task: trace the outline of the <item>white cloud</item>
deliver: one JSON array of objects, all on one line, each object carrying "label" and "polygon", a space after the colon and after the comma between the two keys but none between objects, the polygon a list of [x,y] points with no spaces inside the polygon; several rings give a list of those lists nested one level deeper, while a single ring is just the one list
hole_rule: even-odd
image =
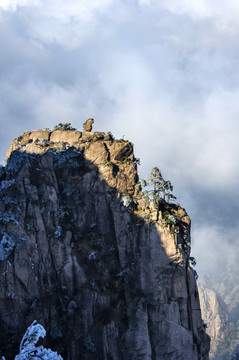
[{"label": "white cloud", "polygon": [[[35,83],[39,85],[39,102],[44,110],[39,109],[38,114],[49,111],[51,118],[58,117],[56,104],[57,98],[66,103],[67,110],[62,110],[61,114],[67,113],[71,104],[79,93],[80,103],[90,104],[99,117],[111,112],[113,119],[109,123],[111,128],[122,135],[127,128],[128,137],[144,142],[148,151],[139,154],[145,163],[153,165],[152,154],[157,154],[156,162],[165,168],[165,172],[175,177],[174,182],[180,182],[180,176],[183,170],[185,184],[193,184],[201,187],[222,189],[229,180],[234,186],[239,173],[235,165],[237,153],[238,101],[237,63],[235,60],[239,55],[232,38],[231,43],[218,36],[217,30],[209,23],[195,21],[182,15],[167,13],[154,2],[146,2],[147,11],[142,12],[128,2],[129,18],[122,16],[122,23],[114,21],[114,13],[125,14],[125,6],[119,1],[93,1],[89,3],[81,1],[58,2],[58,6],[51,0],[45,4],[38,2],[37,10],[30,6],[19,11],[17,18],[2,24],[4,31],[8,36],[4,46],[6,68],[10,69],[7,64],[14,59],[14,70],[9,75],[13,82],[19,81]],[[20,20],[22,34],[15,31],[13,22]],[[72,16],[78,17],[78,21],[67,22]],[[109,21],[103,24],[102,11]],[[33,96],[30,91],[26,101]],[[158,12],[158,16],[154,16],[155,8]],[[40,118],[35,110],[36,119]],[[105,109],[100,104],[103,100]]]},{"label": "white cloud", "polygon": [[5,10],[16,11],[16,10],[18,7],[27,6],[35,6],[40,5],[40,0],[0,0],[0,8],[1,8]]},{"label": "white cloud", "polygon": [[61,0],[56,1],[52,0],[45,1],[41,0],[0,0],[0,8],[9,11],[18,12],[20,17],[22,17],[27,27],[29,37],[40,42],[47,43],[53,43],[58,44],[67,48],[74,48],[78,46],[83,42],[86,42],[93,33],[98,23],[97,17],[103,15],[112,2],[112,0],[93,0],[89,1],[83,0],[78,1],[72,0],[67,1]]},{"label": "white cloud", "polygon": [[0,7],[6,10],[15,11],[19,8],[24,7],[29,7],[27,8],[35,7],[44,15],[50,17],[56,18],[62,21],[69,21],[69,17],[77,18],[81,20],[89,20],[93,11],[102,9],[111,4],[112,0],[90,0],[92,1],[81,0],[77,1],[73,0],[68,0],[67,2],[62,0],[48,0],[47,2],[42,0],[0,0]]},{"label": "white cloud", "polygon": [[226,17],[230,15],[231,18],[234,18],[236,16],[235,12],[239,10],[239,5],[237,1],[233,0],[229,0],[225,2],[224,0],[210,0],[212,1],[204,0],[189,0],[191,1],[185,0],[163,0],[162,5],[166,8],[175,13],[187,13],[193,16],[204,17]]},{"label": "white cloud", "polygon": [[[218,277],[218,276],[226,267],[229,263],[235,253],[235,241],[238,237],[238,229],[233,230],[229,228],[225,229],[223,225],[222,226],[218,226],[214,224],[206,224],[199,226],[194,226],[192,234],[192,255],[198,260],[197,264],[197,268],[201,276],[206,273],[214,277]],[[204,252],[201,251],[204,249]]]},{"label": "white cloud", "polygon": [[[141,158],[140,174],[146,178],[153,166],[159,166],[165,178],[171,180],[175,189],[175,194],[193,216],[194,225],[199,232],[195,242],[207,250],[207,243],[201,239],[221,236],[217,226],[222,220],[223,216],[228,216],[227,226],[235,227],[231,220],[236,218],[239,205],[233,204],[234,214],[228,212],[232,207],[232,199],[227,193],[238,194],[238,160],[239,146],[237,141],[239,128],[238,115],[239,78],[238,61],[239,53],[237,40],[239,36],[237,3],[217,1],[145,0],[122,1],[118,0],[66,1],[61,0],[0,1],[1,12],[0,25],[1,58],[0,71],[0,102],[1,120],[7,135],[1,136],[1,158],[14,137],[27,130],[53,126],[60,122],[71,122],[74,127],[80,128],[87,117],[95,117],[94,129],[104,131],[111,130],[118,139],[123,135],[135,143],[136,156]],[[208,216],[216,227],[207,231],[199,228],[199,219]],[[215,201],[215,193],[225,200],[224,204]],[[205,210],[205,202],[211,203],[211,213]]]},{"label": "white cloud", "polygon": [[82,0],[78,1],[72,0],[67,1],[61,0],[56,1],[54,0],[50,0],[46,3],[42,0],[41,1],[41,11],[42,15],[53,18],[55,18],[64,23],[68,23],[71,19],[75,20],[84,21],[90,21],[93,16],[94,18],[94,11],[101,12],[111,4],[113,0],[90,0],[92,1]]}]

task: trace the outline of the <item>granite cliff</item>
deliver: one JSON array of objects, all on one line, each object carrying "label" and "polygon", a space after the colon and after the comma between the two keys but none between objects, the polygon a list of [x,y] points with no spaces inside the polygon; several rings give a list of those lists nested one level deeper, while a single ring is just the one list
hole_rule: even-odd
[{"label": "granite cliff", "polygon": [[199,290],[202,315],[204,320],[208,326],[207,331],[212,340],[211,342],[210,359],[215,360],[230,360],[239,359],[239,305],[238,266],[238,244],[235,242],[235,247],[234,256],[231,256],[226,268],[218,278],[213,280],[207,276],[199,282]]},{"label": "granite cliff", "polygon": [[[222,345],[226,340],[229,334],[228,332],[229,320],[229,312],[226,304],[222,298],[219,294],[214,288],[212,283],[208,277],[199,281],[199,291],[202,316],[204,320],[207,325],[207,333],[211,336],[210,359],[215,360],[219,359],[223,356]],[[231,360],[231,355],[226,358]],[[227,351],[230,351],[228,347],[227,345]]]},{"label": "granite cliff", "polygon": [[62,355],[63,359],[126,360],[187,360],[208,359],[209,339],[202,321],[195,271],[190,267],[190,219],[185,210],[178,205],[161,201],[157,210],[143,198],[137,172],[137,162],[134,155],[132,142],[114,139],[110,133],[53,130],[27,132],[13,141],[7,153],[7,162],[5,167],[0,168],[0,313],[0,354],[10,359],[17,353],[19,341],[29,325],[35,319],[47,329],[46,345]]}]

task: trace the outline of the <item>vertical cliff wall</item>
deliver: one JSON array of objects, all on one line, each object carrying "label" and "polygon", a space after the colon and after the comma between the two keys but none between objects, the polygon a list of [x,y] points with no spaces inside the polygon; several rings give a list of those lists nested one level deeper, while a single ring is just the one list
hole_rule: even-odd
[{"label": "vertical cliff wall", "polygon": [[[207,333],[211,336],[210,359],[216,360],[225,357],[225,359],[231,359],[230,353],[232,353],[229,348],[229,344],[226,340],[227,337],[229,337],[229,320],[230,322],[229,312],[225,303],[220,296],[211,285],[209,279],[207,281],[203,279],[199,281],[199,290],[200,300],[202,315],[203,319],[207,325]],[[228,358],[223,351],[223,344],[225,345],[226,351],[228,354]]]},{"label": "vertical cliff wall", "polygon": [[230,263],[220,276],[216,279],[212,280],[206,276],[204,279],[200,280],[199,287],[200,299],[202,314],[203,318],[208,325],[207,331],[211,338],[210,360],[230,360],[239,358],[239,298],[238,275],[238,247],[236,242],[233,256],[229,259]]},{"label": "vertical cliff wall", "polygon": [[208,359],[209,341],[202,323],[198,292],[194,273],[189,265],[190,243],[190,220],[183,208],[161,201],[159,213],[143,198],[138,180],[137,169],[132,143],[122,140],[114,140],[110,134],[73,131],[29,132],[14,140],[7,154],[7,166],[0,169],[0,311],[0,353],[10,359],[16,354],[19,342],[27,327],[35,319],[43,325],[48,332],[47,345],[62,355],[63,359],[126,360],[185,360]]}]

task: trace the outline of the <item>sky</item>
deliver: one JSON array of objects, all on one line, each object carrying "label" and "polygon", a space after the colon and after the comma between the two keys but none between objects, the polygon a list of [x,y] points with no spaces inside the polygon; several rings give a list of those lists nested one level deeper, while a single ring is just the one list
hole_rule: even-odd
[{"label": "sky", "polygon": [[59,123],[69,122],[80,131],[86,118],[95,118],[94,131],[111,131],[115,137],[128,139],[134,143],[136,157],[141,158],[140,177],[147,178],[153,166],[159,167],[164,178],[172,182],[177,200],[187,211],[192,220],[192,254],[197,260],[197,270],[200,276],[206,272],[213,276],[219,273],[230,258],[239,239],[238,215],[239,211],[239,143],[238,139],[239,121],[239,2],[234,0],[111,0],[0,0],[0,164],[4,161],[5,154],[13,139],[26,131],[52,127]]}]

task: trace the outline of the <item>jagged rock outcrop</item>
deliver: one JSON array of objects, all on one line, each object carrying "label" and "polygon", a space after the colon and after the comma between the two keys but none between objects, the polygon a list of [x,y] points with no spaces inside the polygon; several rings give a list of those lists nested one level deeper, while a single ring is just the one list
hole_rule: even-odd
[{"label": "jagged rock outcrop", "polygon": [[84,131],[91,132],[92,130],[92,124],[94,123],[94,119],[93,118],[89,118],[83,125],[83,127]]},{"label": "jagged rock outcrop", "polygon": [[[137,168],[132,143],[122,140],[114,140],[110,134],[94,132],[64,131],[59,130],[52,132],[48,131],[28,132],[14,140],[7,154],[7,166],[0,169],[0,285],[2,290],[0,294],[0,354],[9,359],[16,353],[19,340],[27,327],[35,319],[43,325],[48,333],[47,346],[61,354],[64,359],[125,360],[189,360],[208,359],[209,340],[202,323],[198,292],[194,274],[189,265],[190,218],[180,206],[161,202],[158,214],[143,198],[138,181]],[[170,214],[174,220],[171,224],[165,214]]]}]

